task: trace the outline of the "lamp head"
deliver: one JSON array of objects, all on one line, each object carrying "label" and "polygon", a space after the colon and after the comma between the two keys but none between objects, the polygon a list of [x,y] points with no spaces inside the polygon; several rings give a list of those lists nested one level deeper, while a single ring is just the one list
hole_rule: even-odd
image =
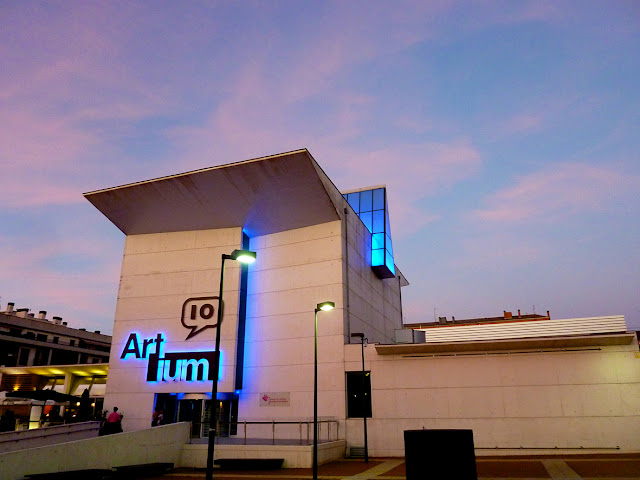
[{"label": "lamp head", "polygon": [[235,260],[242,263],[247,264],[253,263],[256,259],[256,252],[251,251],[247,250],[243,250],[235,249],[231,255],[231,259]]},{"label": "lamp head", "polygon": [[330,301],[326,301],[318,304],[316,310],[328,311],[334,309],[335,307],[335,303]]},{"label": "lamp head", "polygon": [[351,333],[350,337],[351,336],[353,338],[358,338],[362,339],[364,338],[364,334],[362,333]]}]

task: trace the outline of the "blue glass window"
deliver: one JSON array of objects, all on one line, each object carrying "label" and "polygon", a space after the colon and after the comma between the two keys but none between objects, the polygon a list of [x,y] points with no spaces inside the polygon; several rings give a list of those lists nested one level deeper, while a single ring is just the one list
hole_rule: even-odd
[{"label": "blue glass window", "polygon": [[359,214],[359,216],[369,231],[370,232],[372,232],[373,222],[373,216],[372,212],[364,212]]},{"label": "blue glass window", "polygon": [[373,199],[372,190],[360,192],[360,213],[364,212],[368,212],[373,210]]},{"label": "blue glass window", "polygon": [[384,224],[385,226],[384,219],[384,210],[377,210],[373,212],[373,216],[372,233],[375,233],[384,232]]},{"label": "blue glass window", "polygon": [[392,245],[390,231],[390,225],[387,205],[385,188],[375,188],[377,189],[367,190],[345,194],[344,196],[371,234],[371,244],[372,248],[371,257],[372,267],[376,274],[381,278],[393,278],[395,275],[395,269]]},{"label": "blue glass window", "polygon": [[384,265],[385,250],[381,249],[375,249],[377,250],[372,250],[372,266],[379,266]]},{"label": "blue glass window", "polygon": [[373,190],[373,208],[374,210],[383,209],[385,208],[384,193],[384,189],[377,189]]},{"label": "blue glass window", "polygon": [[348,202],[352,207],[356,213],[360,213],[359,206],[359,194],[360,193],[356,192],[355,193],[351,193],[347,195],[347,200]]},{"label": "blue glass window", "polygon": [[384,239],[384,234],[382,233],[376,233],[372,235],[372,249],[381,249],[385,248]]},{"label": "blue glass window", "polygon": [[387,251],[386,254],[385,266],[395,275],[394,260],[392,255]]}]

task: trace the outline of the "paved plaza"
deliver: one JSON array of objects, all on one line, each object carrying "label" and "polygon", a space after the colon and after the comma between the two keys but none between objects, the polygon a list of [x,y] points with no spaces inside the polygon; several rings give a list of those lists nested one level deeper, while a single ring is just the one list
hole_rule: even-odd
[{"label": "paved plaza", "polygon": [[[536,457],[531,456],[491,457],[478,457],[476,462],[479,480],[540,480],[544,479],[563,480],[640,480],[640,454],[609,454],[595,455],[554,456]],[[405,479],[405,463],[404,458],[381,459],[375,458],[366,463],[361,460],[340,460],[319,466],[319,478],[323,480],[401,480]],[[307,480],[312,478],[311,469],[294,469],[284,468],[277,470],[260,471],[240,470],[216,470],[213,477],[218,480],[229,480],[233,479],[252,480],[264,479],[273,480]],[[157,479],[172,480],[188,480],[203,479],[205,475],[204,470],[184,469],[176,469],[175,471]],[[425,464],[425,479],[431,478],[426,475],[429,466]]]}]

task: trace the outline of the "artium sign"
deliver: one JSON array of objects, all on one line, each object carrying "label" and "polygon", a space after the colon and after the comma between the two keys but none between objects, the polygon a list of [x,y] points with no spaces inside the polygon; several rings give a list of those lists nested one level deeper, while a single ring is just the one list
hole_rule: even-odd
[{"label": "artium sign", "polygon": [[157,334],[155,338],[148,338],[140,339],[137,333],[131,333],[128,338],[122,351],[120,359],[125,360],[134,357],[138,359],[148,359],[148,364],[146,380],[152,382],[167,381],[185,381],[189,382],[198,381],[215,381],[215,369],[210,365],[217,365],[217,351],[192,352],[164,352],[163,345],[165,339],[161,333]]}]

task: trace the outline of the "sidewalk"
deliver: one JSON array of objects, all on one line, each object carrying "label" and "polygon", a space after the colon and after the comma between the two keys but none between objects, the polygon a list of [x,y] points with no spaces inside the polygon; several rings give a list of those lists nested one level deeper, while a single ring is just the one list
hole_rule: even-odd
[{"label": "sidewalk", "polygon": [[[538,457],[527,456],[509,457],[477,457],[476,461],[478,478],[482,480],[541,480],[545,479],[560,480],[640,480],[640,454],[619,454],[558,456]],[[319,478],[325,480],[405,480],[405,465],[404,458],[383,459],[375,458],[366,463],[362,460],[340,460],[319,466]],[[214,479],[221,480],[241,479],[246,480],[308,480],[312,478],[312,469],[284,469],[261,471],[246,471],[214,470]],[[204,470],[184,469],[176,469],[175,471],[162,477],[156,477],[148,480],[199,480],[205,477]],[[428,468],[425,464],[425,474]]]}]

